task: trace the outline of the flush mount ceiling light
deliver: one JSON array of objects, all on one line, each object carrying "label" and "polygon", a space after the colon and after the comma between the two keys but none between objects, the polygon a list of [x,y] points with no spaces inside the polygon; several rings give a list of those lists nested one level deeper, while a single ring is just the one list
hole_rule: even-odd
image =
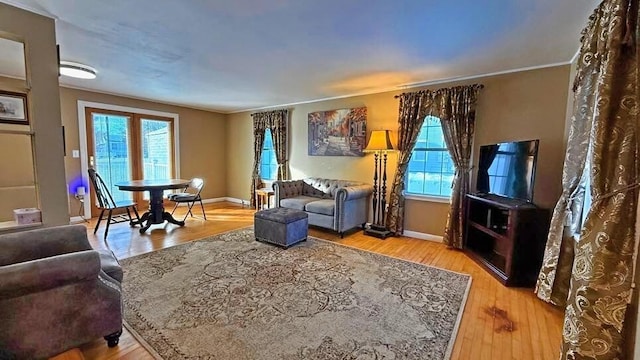
[{"label": "flush mount ceiling light", "polygon": [[97,71],[93,68],[89,66],[83,64],[67,61],[60,61],[60,74],[71,77],[83,79],[95,79]]}]

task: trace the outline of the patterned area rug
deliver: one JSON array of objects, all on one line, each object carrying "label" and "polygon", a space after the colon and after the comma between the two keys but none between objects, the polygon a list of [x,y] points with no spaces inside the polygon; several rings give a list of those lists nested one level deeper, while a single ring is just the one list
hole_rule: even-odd
[{"label": "patterned area rug", "polygon": [[252,229],[246,228],[120,261],[126,271],[123,289],[125,319],[130,329],[156,357],[166,359],[444,359],[449,358],[471,281],[470,276],[400,260],[312,238],[287,250],[255,241]]}]

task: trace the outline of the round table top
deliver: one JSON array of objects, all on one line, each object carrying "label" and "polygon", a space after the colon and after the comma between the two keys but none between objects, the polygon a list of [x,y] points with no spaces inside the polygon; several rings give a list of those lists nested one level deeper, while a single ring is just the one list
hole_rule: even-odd
[{"label": "round table top", "polygon": [[131,191],[161,190],[176,189],[180,189],[188,186],[191,181],[183,179],[164,179],[160,180],[134,180],[122,182],[115,184],[120,190]]}]

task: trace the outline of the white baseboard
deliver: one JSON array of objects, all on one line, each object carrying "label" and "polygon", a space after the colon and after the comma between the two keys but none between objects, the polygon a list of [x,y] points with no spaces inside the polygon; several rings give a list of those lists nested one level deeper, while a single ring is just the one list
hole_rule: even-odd
[{"label": "white baseboard", "polygon": [[80,216],[75,216],[70,218],[70,224],[77,224],[81,223],[86,222],[85,219]]},{"label": "white baseboard", "polygon": [[218,198],[204,199],[201,201],[205,204],[212,203],[225,202],[225,201],[244,205],[249,205],[249,201],[247,200],[229,197],[222,197]]},{"label": "white baseboard", "polygon": [[443,238],[444,237],[435,235],[424,233],[405,230],[404,229],[403,236],[404,236],[425,240],[442,243],[443,242]]},{"label": "white baseboard", "polygon": [[222,202],[226,201],[226,198],[222,197],[220,198],[216,198],[204,199],[202,200],[203,204],[215,203]]},{"label": "white baseboard", "polygon": [[250,201],[248,200],[241,199],[230,197],[225,197],[226,201],[239,204],[250,206]]}]

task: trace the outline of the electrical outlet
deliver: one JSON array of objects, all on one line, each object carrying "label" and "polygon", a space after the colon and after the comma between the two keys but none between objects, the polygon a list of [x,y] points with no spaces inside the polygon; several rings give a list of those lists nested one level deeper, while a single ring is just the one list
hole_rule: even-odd
[{"label": "electrical outlet", "polygon": [[74,158],[78,158],[80,157],[80,153],[79,150],[72,150],[72,157]]}]

